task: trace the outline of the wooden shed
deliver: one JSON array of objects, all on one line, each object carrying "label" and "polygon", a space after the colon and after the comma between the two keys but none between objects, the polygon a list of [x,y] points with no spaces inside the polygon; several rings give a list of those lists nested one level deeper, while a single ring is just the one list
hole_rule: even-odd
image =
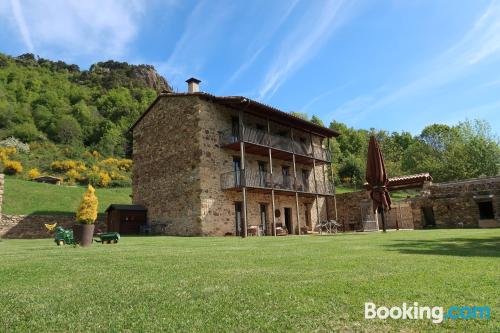
[{"label": "wooden shed", "polygon": [[118,232],[121,234],[127,234],[131,235],[140,233],[141,225],[147,225],[147,209],[140,205],[132,205],[112,204],[106,209],[107,217],[107,232]]}]

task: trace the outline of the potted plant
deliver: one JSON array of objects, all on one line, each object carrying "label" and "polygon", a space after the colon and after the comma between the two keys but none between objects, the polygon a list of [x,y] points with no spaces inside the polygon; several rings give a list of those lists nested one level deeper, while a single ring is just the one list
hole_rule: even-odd
[{"label": "potted plant", "polygon": [[90,184],[87,190],[83,197],[81,202],[76,213],[76,218],[78,223],[73,226],[73,230],[75,242],[79,244],[84,247],[92,244],[94,230],[95,226],[94,224],[97,218],[97,214],[98,200],[95,194],[95,190]]}]

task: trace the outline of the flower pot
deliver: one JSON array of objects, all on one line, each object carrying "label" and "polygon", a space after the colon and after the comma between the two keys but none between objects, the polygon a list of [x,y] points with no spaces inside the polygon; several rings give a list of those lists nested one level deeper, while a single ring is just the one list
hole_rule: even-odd
[{"label": "flower pot", "polygon": [[81,246],[84,247],[90,246],[92,244],[95,225],[93,224],[74,224],[73,227],[73,234],[75,242]]}]

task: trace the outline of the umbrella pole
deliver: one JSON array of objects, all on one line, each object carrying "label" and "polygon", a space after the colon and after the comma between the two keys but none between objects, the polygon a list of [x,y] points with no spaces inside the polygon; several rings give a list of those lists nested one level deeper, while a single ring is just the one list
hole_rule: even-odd
[{"label": "umbrella pole", "polygon": [[386,232],[385,218],[384,214],[384,210],[383,206],[378,208],[381,208],[381,216],[382,222],[383,232]]}]

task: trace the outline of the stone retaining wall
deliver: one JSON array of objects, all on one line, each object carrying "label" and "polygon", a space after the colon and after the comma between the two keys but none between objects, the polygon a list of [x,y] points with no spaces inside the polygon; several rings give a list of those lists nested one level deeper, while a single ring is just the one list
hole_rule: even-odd
[{"label": "stone retaining wall", "polygon": [[[70,215],[66,216],[62,215],[58,216],[44,215],[9,215],[1,214],[0,225],[0,238],[20,239],[49,238],[54,237],[47,230],[43,224],[51,224],[56,223],[64,228],[71,228],[75,221],[75,217]],[[96,222],[96,229],[102,231],[106,231],[106,223],[105,214],[99,216]]]}]

